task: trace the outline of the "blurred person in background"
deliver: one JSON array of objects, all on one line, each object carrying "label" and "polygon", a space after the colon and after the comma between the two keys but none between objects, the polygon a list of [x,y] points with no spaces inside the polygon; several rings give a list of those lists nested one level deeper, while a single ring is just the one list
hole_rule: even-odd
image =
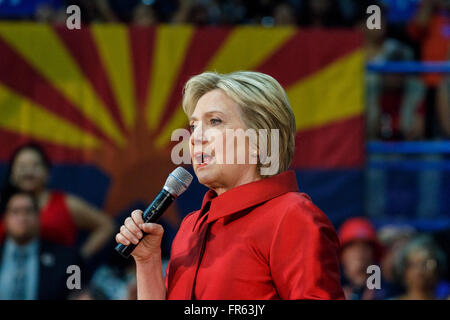
[{"label": "blurred person in background", "polygon": [[436,289],[446,267],[446,258],[444,253],[430,236],[426,235],[419,235],[411,240],[403,249],[396,262],[396,270],[405,288],[405,293],[397,297],[397,299],[408,300],[425,300],[436,299]]},{"label": "blurred person in background", "polygon": [[350,27],[357,27],[361,20],[366,21],[368,16],[366,12],[367,8],[371,5],[379,5],[379,1],[369,0],[340,0],[337,1],[343,18],[345,22],[345,26]]},{"label": "blurred person in background", "polygon": [[[103,264],[96,269],[90,281],[89,294],[93,299],[108,300],[137,300],[136,265],[133,259],[123,259],[123,257],[114,252],[113,252]],[[163,271],[163,276],[165,276],[165,272],[169,261],[163,258],[161,266]]]},{"label": "blurred person in background", "polygon": [[116,252],[112,252],[106,261],[96,269],[90,281],[90,292],[99,299],[106,300],[135,300],[136,292],[136,266],[133,259],[125,259]]},{"label": "blurred person in background", "polygon": [[[425,119],[426,107],[425,103],[426,89],[421,78],[413,74],[365,72],[365,109],[367,137],[370,140],[400,141],[405,140],[419,140],[425,137]],[[379,64],[414,61],[414,52],[409,46],[395,39],[388,37],[387,11],[385,7],[381,6],[381,29],[368,30],[364,21],[360,21],[360,29],[365,33],[364,47],[366,56],[366,62]],[[388,218],[385,216],[387,201],[388,174],[385,169],[377,167],[369,167],[366,172],[366,213],[372,219]],[[433,215],[437,207],[434,194],[438,194],[440,175],[432,170],[423,170],[418,173],[417,180],[427,182],[419,185],[427,187],[420,190],[420,203],[417,207],[417,216]],[[368,162],[402,161],[406,156],[399,154],[370,153]],[[425,160],[434,160],[435,154],[420,156]]]},{"label": "blurred person in background", "polygon": [[351,218],[344,222],[339,230],[339,236],[341,247],[342,278],[343,288],[347,300],[363,300],[384,299],[383,284],[380,289],[368,289],[367,284],[368,274],[366,269],[371,265],[378,265],[381,260],[383,249],[377,237],[375,229],[368,219],[361,217]]},{"label": "blurred person in background", "polygon": [[[246,23],[250,24],[268,26],[268,27],[272,26],[276,23],[275,20],[276,11],[278,6],[282,7],[286,5],[291,7],[286,9],[291,10],[293,4],[298,1],[292,0],[279,1],[273,0],[264,0],[252,1],[238,0],[234,0],[227,4],[225,0],[223,7],[228,9],[224,11],[224,15],[233,15],[232,11],[236,8],[240,11],[241,15],[244,14],[243,19],[242,19],[236,23]],[[290,15],[290,13],[284,12],[283,15],[287,13]],[[241,7],[237,6],[242,3]],[[297,7],[298,10],[298,4]]]},{"label": "blurred person in background", "polygon": [[[11,157],[7,174],[7,185],[3,191],[2,198],[7,198],[9,193],[20,190],[32,193],[37,199],[39,208],[40,232],[43,239],[71,247],[75,246],[79,230],[89,231],[89,235],[80,251],[83,258],[88,259],[100,250],[110,240],[115,229],[112,219],[105,214],[76,196],[59,191],[47,189],[47,184],[49,179],[51,164],[49,159],[39,145],[33,144],[28,144],[18,148]],[[4,234],[0,224],[0,238]]]},{"label": "blurred person in background", "polygon": [[[80,7],[81,15],[81,19],[83,24],[89,24],[95,22],[102,22],[115,23],[120,22],[120,19],[111,7],[109,0],[98,0],[94,1],[90,0],[66,0],[66,6],[72,5],[76,5]],[[124,3],[129,2],[127,1],[123,1]]]},{"label": "blurred person in background", "polygon": [[[448,61],[449,57],[448,55],[450,48],[450,0],[423,0],[419,9],[413,20],[408,25],[408,32],[411,38],[421,45],[421,59],[426,62],[435,61]],[[439,96],[438,88],[445,77],[443,74],[433,73],[424,73],[423,78],[427,86],[427,97],[426,120],[425,133],[427,138],[434,138],[448,135],[448,117],[442,114],[438,104]]]},{"label": "blurred person in background", "polygon": [[217,24],[221,23],[221,13],[219,5],[216,1],[212,0],[208,1],[192,0],[180,0],[178,8],[175,12],[172,18],[172,23],[185,24],[187,23],[201,26],[206,25]]},{"label": "blurred person in background", "polygon": [[[414,76],[395,73],[387,73],[367,72],[365,76],[366,94],[366,107],[367,133],[369,139],[378,139],[391,140],[406,139],[411,140],[421,138],[424,134],[424,126],[423,121],[425,89],[421,80]],[[404,62],[414,60],[414,54],[411,48],[398,40],[387,37],[387,13],[385,8],[381,5],[381,29],[368,29],[365,24],[365,20],[359,24],[365,36],[364,45],[367,63]]]},{"label": "blurred person in background", "polygon": [[[365,76],[366,90],[366,125],[368,140],[420,140],[427,137],[427,118],[429,114],[429,109],[434,109],[434,105],[432,106],[427,103],[427,90],[422,78],[412,74],[367,72]],[[365,35],[366,62],[371,63],[381,63],[414,61],[413,49],[397,40],[387,37],[387,10],[381,5],[381,29],[370,30],[362,24]],[[418,204],[415,209],[417,216],[429,218],[438,215],[439,208],[438,204],[443,177],[442,172],[431,167],[419,170],[417,174],[417,183],[419,190]],[[366,212],[370,218],[385,218],[386,200],[388,196],[386,192],[389,182],[388,173],[385,169],[377,167],[369,167],[367,171],[366,188]],[[373,153],[369,155],[369,162],[399,162],[410,156],[392,153],[388,154],[378,153]],[[429,153],[418,156],[425,161],[440,161],[442,157],[440,154]]]},{"label": "blurred person in background", "polygon": [[278,4],[277,4],[274,9],[273,11],[274,25],[279,26],[284,26],[291,25],[295,26],[297,23],[297,18],[296,14],[295,9],[289,2],[282,2]]},{"label": "blurred person in background", "polygon": [[37,201],[32,194],[19,191],[10,195],[9,199],[5,199],[5,207],[4,218],[6,234],[6,240],[0,247],[0,299],[5,300],[65,299],[70,294],[66,282],[69,275],[66,271],[68,266],[73,265],[81,266],[81,260],[76,251],[41,239],[39,233],[39,218]]},{"label": "blurred person in background", "polygon": [[84,288],[86,289],[77,290],[69,294],[67,300],[96,300],[93,296],[91,292],[88,288]]},{"label": "blurred person in background", "polygon": [[[437,106],[437,110],[441,124],[441,128],[443,137],[450,140],[450,74],[447,73],[440,83],[438,87],[437,98],[438,96]],[[447,57],[447,61],[450,61],[450,46]],[[449,34],[450,32],[450,25],[449,27]]]},{"label": "blurred person in background", "polygon": [[379,229],[378,233],[378,237],[384,248],[384,253],[381,262],[381,269],[383,280],[383,287],[387,298],[397,296],[404,291],[396,273],[395,264],[396,260],[404,247],[405,247],[415,234],[415,230],[413,227],[406,225],[395,226],[391,225],[387,225]]},{"label": "blurred person in background", "polygon": [[300,10],[299,21],[300,26],[305,27],[325,28],[334,27],[341,27],[345,25],[345,22],[340,10],[338,2],[333,0],[301,0]]},{"label": "blurred person in background", "polygon": [[141,4],[137,5],[133,10],[131,24],[146,27],[154,25],[158,23],[158,19],[153,7],[147,5],[141,3]]},{"label": "blurred person in background", "polygon": [[[43,23],[50,23],[54,22],[54,20],[57,14],[57,9],[58,11],[59,7],[55,6],[48,2],[43,2],[37,6],[35,13],[35,21]],[[62,9],[62,3],[60,3]]]},{"label": "blurred person in background", "polygon": [[[423,138],[424,134],[424,115],[425,111],[424,98],[425,89],[421,81],[416,77],[399,73],[383,73],[377,76],[379,83],[370,83],[369,86],[373,84],[375,87],[370,88],[373,100],[369,100],[367,104],[367,117],[375,123],[368,123],[369,137],[385,140],[417,140]],[[401,62],[408,61],[404,52],[400,50],[391,52],[385,57],[387,62]]]}]

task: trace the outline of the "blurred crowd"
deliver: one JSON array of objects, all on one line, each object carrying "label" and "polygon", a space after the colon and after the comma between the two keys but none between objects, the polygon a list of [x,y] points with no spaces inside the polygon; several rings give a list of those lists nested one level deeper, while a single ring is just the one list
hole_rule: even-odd
[{"label": "blurred crowd", "polygon": [[[100,210],[72,195],[46,189],[51,167],[50,162],[38,145],[26,145],[15,152],[10,161],[6,181],[1,185],[0,228],[0,299],[136,299],[136,279],[133,259],[125,260],[113,251],[113,236],[119,224]],[[394,1],[383,1],[379,3],[382,13],[382,29],[368,30],[365,24],[367,17],[366,8],[377,1],[355,0],[295,0],[285,1],[263,0],[70,0],[29,0],[18,10],[13,6],[23,1],[0,0],[0,15],[2,20],[29,20],[57,24],[66,22],[66,6],[77,3],[81,9],[83,23],[125,23],[140,26],[150,26],[160,23],[207,25],[212,26],[246,24],[268,27],[289,25],[316,28],[353,28],[363,31],[367,62],[450,61],[450,0],[421,0],[404,2],[411,7],[398,12]],[[347,299],[448,299],[450,295],[448,260],[450,254],[448,233],[425,233],[407,225],[387,225],[377,228],[367,219],[359,217],[346,221],[337,229],[341,242],[342,279]],[[443,73],[413,74],[367,72],[366,77],[366,124],[368,139],[396,140],[448,139],[450,135],[450,76]],[[79,265],[83,269],[81,290],[68,290],[66,284],[66,265]],[[367,286],[367,267],[377,264],[381,269],[380,289],[370,290]]]},{"label": "blurred crowd", "polygon": [[[449,19],[450,1],[446,0],[377,1],[361,0],[260,0],[254,1],[242,0],[75,0],[1,0],[0,5],[0,18],[13,20],[22,19],[55,24],[65,24],[67,17],[66,9],[68,5],[75,4],[81,8],[83,24],[98,23],[124,23],[140,26],[151,26],[159,23],[190,24],[201,26],[259,25],[267,27],[287,25],[312,28],[355,28],[361,30],[364,34],[367,62],[450,61],[450,34]],[[378,73],[368,72],[366,77],[367,125],[367,134],[370,139],[389,140],[414,140],[447,139],[450,135],[450,76],[446,74],[432,74]],[[378,30],[370,30],[366,27],[367,7],[376,3],[382,10],[382,28]]]},{"label": "blurred crowd", "polygon": [[[366,72],[366,114],[368,139],[395,140],[415,140],[448,139],[450,135],[450,75],[445,73],[429,73],[415,74]],[[366,57],[368,63],[401,63],[418,61],[431,62],[450,62],[450,2],[438,0],[422,0],[411,17],[402,24],[390,24],[388,19],[389,15],[389,8],[382,5],[382,28],[371,30],[364,28]]]},{"label": "blurred crowd", "polygon": [[[416,300],[450,299],[450,283],[448,279],[448,259],[449,253],[448,240],[448,233],[427,233],[419,231],[407,224],[387,225],[376,229],[370,221],[362,216],[349,219],[342,224],[338,232],[341,244],[342,281],[346,299],[355,300],[389,299]],[[378,266],[373,269],[369,266]]]},{"label": "blurred crowd", "polygon": [[[142,25],[151,25],[157,23],[186,23],[200,25],[212,25],[261,24],[266,26],[279,25],[293,25],[329,27],[354,26],[358,21],[364,18],[366,7],[373,2],[364,0],[359,1],[349,0],[336,1],[328,0],[289,0],[285,1],[265,0],[252,1],[248,0],[129,0],[125,1],[117,0],[28,0],[29,5],[9,16],[13,19],[31,19],[42,22],[64,23],[67,16],[65,10],[68,5],[75,4],[81,8],[83,22],[87,24],[99,22],[108,23],[118,22]],[[2,0],[5,6],[9,1],[19,4],[22,0]]]}]

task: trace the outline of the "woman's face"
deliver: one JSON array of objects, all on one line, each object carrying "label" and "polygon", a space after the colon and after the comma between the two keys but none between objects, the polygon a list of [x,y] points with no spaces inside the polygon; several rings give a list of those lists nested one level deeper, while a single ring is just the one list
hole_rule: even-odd
[{"label": "woman's face", "polygon": [[[199,182],[214,190],[219,194],[236,186],[254,181],[260,178],[257,171],[256,158],[256,148],[249,149],[250,145],[255,146],[243,135],[246,128],[241,116],[240,107],[220,89],[215,89],[205,94],[200,98],[190,119],[191,136],[190,141],[190,154],[192,159],[193,167]],[[237,154],[245,155],[245,161],[238,161]],[[236,134],[232,137],[230,133]]]},{"label": "woman's face", "polygon": [[40,154],[36,151],[32,149],[22,149],[17,155],[12,166],[11,181],[12,184],[22,190],[30,192],[35,192],[44,188],[47,181],[48,174],[47,169]]},{"label": "woman's face", "polygon": [[5,214],[5,226],[9,235],[19,243],[23,243],[35,236],[38,231],[39,222],[38,215],[32,201],[31,197],[21,194],[16,194],[8,202]]},{"label": "woman's face", "polygon": [[412,252],[408,255],[406,264],[405,281],[405,286],[410,289],[415,288],[422,290],[428,290],[434,287],[437,281],[438,276],[437,273],[437,264],[436,260],[432,258],[428,250],[422,249],[424,250],[417,250]]},{"label": "woman's face", "polygon": [[343,250],[341,259],[343,267],[343,271],[350,282],[355,285],[361,286],[365,284],[367,277],[367,267],[374,263],[374,252],[373,247],[369,242],[358,240],[351,243],[347,244]]}]

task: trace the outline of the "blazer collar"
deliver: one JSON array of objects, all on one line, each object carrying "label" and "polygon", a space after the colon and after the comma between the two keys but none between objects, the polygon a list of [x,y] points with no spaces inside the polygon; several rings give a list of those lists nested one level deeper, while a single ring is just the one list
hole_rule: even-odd
[{"label": "blazer collar", "polygon": [[[207,222],[208,223],[212,222],[221,218],[235,213],[254,206],[289,192],[299,192],[296,177],[294,171],[289,171],[285,171],[277,175],[239,186],[229,190],[218,196],[213,190],[209,190],[205,195],[202,202],[201,213],[205,210],[208,202],[211,202]],[[200,213],[199,218],[203,215]]]}]

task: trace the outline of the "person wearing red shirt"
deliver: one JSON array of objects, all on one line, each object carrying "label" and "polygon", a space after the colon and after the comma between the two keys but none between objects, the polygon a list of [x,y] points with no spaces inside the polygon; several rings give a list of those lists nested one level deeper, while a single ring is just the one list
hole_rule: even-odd
[{"label": "person wearing red shirt", "polygon": [[[75,247],[79,231],[88,232],[88,236],[79,250],[81,255],[85,260],[91,258],[103,248],[114,232],[114,224],[112,219],[104,213],[77,196],[57,190],[48,189],[48,181],[50,176],[51,164],[49,159],[43,149],[35,143],[28,143],[17,148],[11,157],[7,171],[7,183],[1,194],[0,198],[8,198],[9,194],[18,190],[29,192],[35,196],[39,205],[40,235],[45,240],[70,247]],[[0,243],[4,239],[5,231],[1,215],[0,218]],[[2,208],[4,200],[0,200]]]},{"label": "person wearing red shirt", "polygon": [[[426,62],[444,62],[449,60],[450,56],[450,1],[444,0],[423,0],[416,15],[408,25],[407,30],[411,38],[421,45],[421,59]],[[445,85],[445,73],[423,73],[423,79],[427,87],[426,97],[425,130],[425,138],[447,138],[450,134],[449,108],[447,103],[442,103],[446,88]]]},{"label": "person wearing red shirt", "polygon": [[[138,299],[209,299],[213,300],[246,299],[345,299],[340,283],[339,256],[339,240],[331,223],[324,213],[314,205],[307,195],[299,192],[295,172],[287,170],[293,157],[296,128],[294,116],[284,90],[276,80],[269,76],[258,72],[238,72],[227,74],[206,72],[192,78],[186,83],[183,99],[183,109],[189,117],[191,132],[189,147],[195,173],[200,183],[208,187],[209,191],[205,194],[201,208],[185,217],[172,244],[171,256],[164,280],[161,264],[161,250],[160,246],[163,229],[161,225],[152,223],[143,223],[141,210],[135,210],[126,220],[116,237],[116,241],[125,245],[132,243],[138,244],[132,254],[136,262]],[[247,134],[251,130],[267,129],[259,139],[259,144]],[[239,161],[239,154],[245,155],[245,161]],[[265,153],[270,149],[270,157]]]},{"label": "person wearing red shirt", "polygon": [[[407,26],[407,30],[410,37],[421,44],[421,56],[422,60],[427,62],[434,61],[442,62],[448,60],[448,53],[450,49],[450,2],[446,0],[425,0],[421,2],[419,9],[414,17]],[[431,73],[424,73],[423,78],[427,85],[431,87],[438,86],[445,74]]]}]

